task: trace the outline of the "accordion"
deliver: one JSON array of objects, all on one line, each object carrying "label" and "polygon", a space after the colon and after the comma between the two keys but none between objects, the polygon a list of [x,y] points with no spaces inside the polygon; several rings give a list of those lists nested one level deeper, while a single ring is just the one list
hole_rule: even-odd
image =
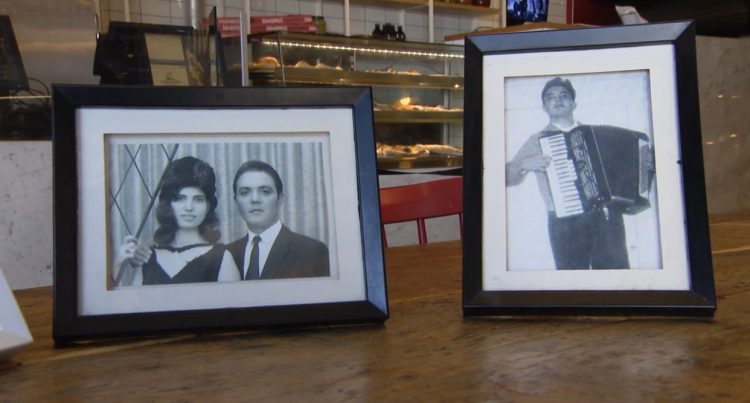
[{"label": "accordion", "polygon": [[543,154],[550,156],[552,160],[546,171],[556,215],[560,218],[582,214],[594,208],[601,207],[618,208],[626,214],[635,214],[649,207],[648,195],[654,175],[653,160],[649,139],[646,134],[617,127],[580,125],[567,132],[553,131],[544,133],[538,140]]}]

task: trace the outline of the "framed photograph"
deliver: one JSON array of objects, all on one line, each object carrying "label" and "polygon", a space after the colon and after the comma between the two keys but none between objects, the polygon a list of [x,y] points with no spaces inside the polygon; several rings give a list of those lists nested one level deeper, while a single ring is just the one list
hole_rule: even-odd
[{"label": "framed photograph", "polygon": [[384,321],[388,316],[379,221],[371,93],[368,88],[255,88],[56,86],[53,91],[54,133],[55,254],[53,336],[57,342],[109,336],[122,336],[181,330],[309,325]]},{"label": "framed photograph", "polygon": [[14,295],[7,282],[1,269],[0,271],[0,362],[7,359],[21,349],[33,342],[33,339],[15,299]]},{"label": "framed photograph", "polygon": [[466,91],[464,188],[465,226],[463,253],[463,309],[465,315],[566,314],[618,314],[712,316],[716,307],[708,230],[696,73],[694,25],[690,22],[469,36],[466,45]]}]

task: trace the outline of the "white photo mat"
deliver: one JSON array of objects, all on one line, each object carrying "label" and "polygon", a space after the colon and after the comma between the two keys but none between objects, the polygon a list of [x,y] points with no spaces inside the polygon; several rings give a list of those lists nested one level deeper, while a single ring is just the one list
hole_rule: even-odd
[{"label": "white photo mat", "polygon": [[[82,316],[131,313],[272,306],[353,301],[365,300],[365,277],[363,265],[360,226],[351,224],[360,222],[356,170],[353,117],[351,108],[193,109],[177,108],[103,108],[85,107],[76,110],[76,135],[78,148],[79,258],[78,310]],[[110,290],[107,286],[109,261],[106,246],[107,222],[105,166],[105,134],[113,135],[126,133],[130,139],[134,133],[143,133],[143,142],[159,141],[159,134],[185,135],[187,141],[235,142],[246,136],[246,142],[284,141],[327,140],[325,167],[328,194],[328,215],[331,219],[329,248],[332,276],[324,278],[269,280],[254,282],[201,283]]]},{"label": "white photo mat", "polygon": [[[511,291],[562,290],[689,290],[690,286],[687,243],[684,216],[679,140],[675,74],[674,50],[672,45],[648,45],[619,48],[492,55],[485,55],[483,59],[483,198],[482,259],[484,290]],[[645,131],[650,129],[654,144],[658,215],[658,226],[655,252],[640,268],[625,270],[567,270],[555,271],[552,263],[540,270],[509,270],[508,237],[516,236],[509,228],[507,199],[508,193],[517,189],[505,187],[505,164],[515,151],[507,149],[506,130],[510,130],[506,121],[506,83],[515,79],[540,77],[541,81],[558,76],[577,76],[589,74],[620,73],[626,75],[646,71],[649,83],[652,127],[639,128]],[[536,243],[530,242],[526,251],[528,255],[548,253]],[[534,129],[524,135],[529,136],[543,128],[547,124],[546,115],[536,121]],[[581,113],[587,106],[579,104],[575,116],[584,123],[595,124],[600,122],[586,121]],[[541,113],[541,85],[532,96],[539,98],[538,109]],[[535,230],[539,237],[547,234],[546,224]]]}]

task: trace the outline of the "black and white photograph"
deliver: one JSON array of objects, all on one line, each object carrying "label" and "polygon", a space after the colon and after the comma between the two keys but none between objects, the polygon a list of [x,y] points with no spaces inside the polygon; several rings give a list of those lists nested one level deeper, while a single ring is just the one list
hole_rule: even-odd
[{"label": "black and white photograph", "polygon": [[311,88],[270,89],[154,88],[56,86],[55,176],[56,216],[55,305],[54,330],[56,341],[188,329],[383,321],[388,317],[379,219],[366,211],[378,211],[371,96],[366,88],[324,88],[325,98]]},{"label": "black and white photograph", "polygon": [[[505,81],[507,142],[506,153],[507,218],[508,238],[508,270],[544,270],[661,269],[661,255],[659,246],[658,207],[654,183],[649,71],[639,71],[581,74],[566,76],[512,77]],[[537,253],[527,254],[528,245],[534,245]]]},{"label": "black and white photograph", "polygon": [[136,140],[133,136],[110,136],[109,142],[110,250],[114,252],[112,267],[113,287],[205,282],[336,276],[337,261],[329,259],[329,249],[335,250],[335,236],[330,235],[327,189],[330,184],[329,173],[324,172],[323,151],[325,136],[304,135],[287,143],[273,142],[247,142],[252,138],[266,137],[261,134],[240,136],[241,142],[213,143],[139,144],[117,144],[127,139]]},{"label": "black and white photograph", "polygon": [[599,313],[632,311],[676,314],[666,306],[681,305],[680,313],[713,314],[711,266],[703,172],[700,163],[701,143],[696,122],[697,92],[687,84],[695,74],[694,30],[689,22],[633,26],[577,29],[474,36],[467,41],[464,192],[465,234],[463,249],[464,314],[555,312]]},{"label": "black and white photograph", "polygon": [[[105,191],[105,217],[108,246],[103,266],[88,264],[82,282],[82,298],[91,300],[86,311],[95,314],[117,313],[121,310],[137,312],[176,308],[185,302],[177,298],[162,298],[173,293],[179,295],[194,289],[211,294],[233,288],[252,290],[245,299],[258,306],[325,300],[332,297],[330,288],[346,288],[342,296],[362,295],[364,278],[349,267],[343,274],[339,269],[340,258],[356,268],[363,263],[350,260],[357,248],[341,251],[338,246],[342,236],[357,229],[336,228],[334,201],[344,189],[334,187],[330,132],[301,131],[263,132],[195,132],[171,133],[166,131],[135,133],[102,132],[100,140],[83,145],[103,148],[105,189],[99,189],[99,170],[89,169],[82,171],[82,179],[93,184],[81,190],[82,196]],[[178,115],[179,111],[161,111],[91,110],[81,112],[82,122],[97,131],[127,116],[143,116],[135,122],[150,121],[155,117]],[[89,207],[92,219],[83,221],[84,236],[99,237],[99,221],[93,219],[100,206]],[[208,305],[235,303],[221,298],[189,303]],[[281,118],[278,111],[266,111],[268,124]],[[343,209],[337,217],[357,214],[357,210]],[[84,257],[99,260],[98,253],[87,252]],[[139,304],[130,304],[132,295],[138,295]],[[101,274],[108,287],[98,287]],[[227,111],[227,120],[237,111]],[[300,118],[306,117],[309,111],[301,111]],[[93,201],[93,197],[86,197],[83,203]],[[168,122],[159,127],[174,126]]]},{"label": "black and white photograph", "polygon": [[[672,53],[660,45],[639,48],[607,49],[487,56],[484,62],[486,79],[484,97],[499,111],[485,114],[485,128],[492,128],[484,144],[485,169],[503,179],[504,187],[485,187],[486,206],[497,206],[484,217],[491,225],[485,229],[494,243],[502,239],[502,248],[487,248],[484,252],[502,264],[487,272],[487,284],[512,288],[551,289],[649,289],[659,283],[659,287],[684,288],[690,286],[686,268],[687,252],[680,238],[686,234],[664,233],[664,228],[674,228],[682,223],[681,191],[669,185],[680,178],[676,123],[673,119],[675,104],[664,97],[674,93]],[[612,63],[615,54],[625,56],[629,62]],[[553,54],[558,63],[545,63]],[[554,272],[547,275],[533,275],[541,272]]]}]

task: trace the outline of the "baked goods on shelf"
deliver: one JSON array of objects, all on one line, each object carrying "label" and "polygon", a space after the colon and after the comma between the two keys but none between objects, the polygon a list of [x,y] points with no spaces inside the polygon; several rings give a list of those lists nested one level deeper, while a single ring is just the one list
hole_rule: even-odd
[{"label": "baked goods on shelf", "polygon": [[442,105],[424,105],[414,104],[412,97],[406,96],[398,100],[390,105],[391,109],[401,111],[414,111],[437,112],[462,111],[462,108],[447,108]]},{"label": "baked goods on shelf", "polygon": [[417,144],[414,146],[428,150],[431,154],[442,154],[459,155],[463,155],[463,150],[461,147],[453,146],[446,144]]},{"label": "baked goods on shelf", "polygon": [[410,69],[412,70],[402,71],[398,71],[397,74],[412,75],[421,75],[421,73],[414,69]]},{"label": "baked goods on shelf", "polygon": [[[342,70],[342,66],[331,66],[319,61],[319,60],[313,65],[304,60],[300,60],[295,63],[287,65],[287,67],[300,68],[310,68],[332,70]],[[272,68],[281,67],[280,63],[275,57],[271,56],[264,56],[259,58],[256,62],[252,63],[252,68]]]},{"label": "baked goods on shelf", "polygon": [[[433,43],[373,41],[368,37],[352,37],[337,35],[311,35],[294,33],[248,35],[252,65],[248,75],[255,86],[369,86],[372,105],[372,125],[374,140],[378,142],[377,166],[380,172],[399,173],[434,172],[464,166],[462,149],[443,144],[462,145],[464,88],[464,51],[463,46]],[[270,56],[276,59],[257,60],[261,56]],[[252,68],[262,63],[264,67]]]},{"label": "baked goods on shelf", "polygon": [[412,157],[427,156],[429,155],[429,151],[425,149],[407,145],[396,145],[382,144],[378,143],[376,146],[376,152],[377,156],[382,157]]},{"label": "baked goods on shelf", "polygon": [[427,144],[399,145],[376,143],[376,153],[378,157],[418,157],[425,157],[436,154],[462,155],[463,151],[462,148],[443,144]]},{"label": "baked goods on shelf", "polygon": [[331,66],[324,63],[319,60],[318,60],[314,68],[319,69],[329,69],[342,70],[342,67],[337,65],[338,66]]},{"label": "baked goods on shelf", "polygon": [[392,67],[388,67],[388,68],[377,70],[373,70],[371,69],[365,70],[365,72],[374,73],[397,74],[410,75],[423,75],[419,71],[415,69],[403,70],[398,70]]},{"label": "baked goods on shelf", "polygon": [[412,106],[412,102],[411,97],[407,96],[401,98],[392,104],[391,107],[396,110],[409,110],[410,106]]},{"label": "baked goods on shelf", "polygon": [[261,56],[256,62],[252,63],[252,68],[267,68],[272,67],[270,68],[280,67],[280,63],[275,57],[271,56]]}]

